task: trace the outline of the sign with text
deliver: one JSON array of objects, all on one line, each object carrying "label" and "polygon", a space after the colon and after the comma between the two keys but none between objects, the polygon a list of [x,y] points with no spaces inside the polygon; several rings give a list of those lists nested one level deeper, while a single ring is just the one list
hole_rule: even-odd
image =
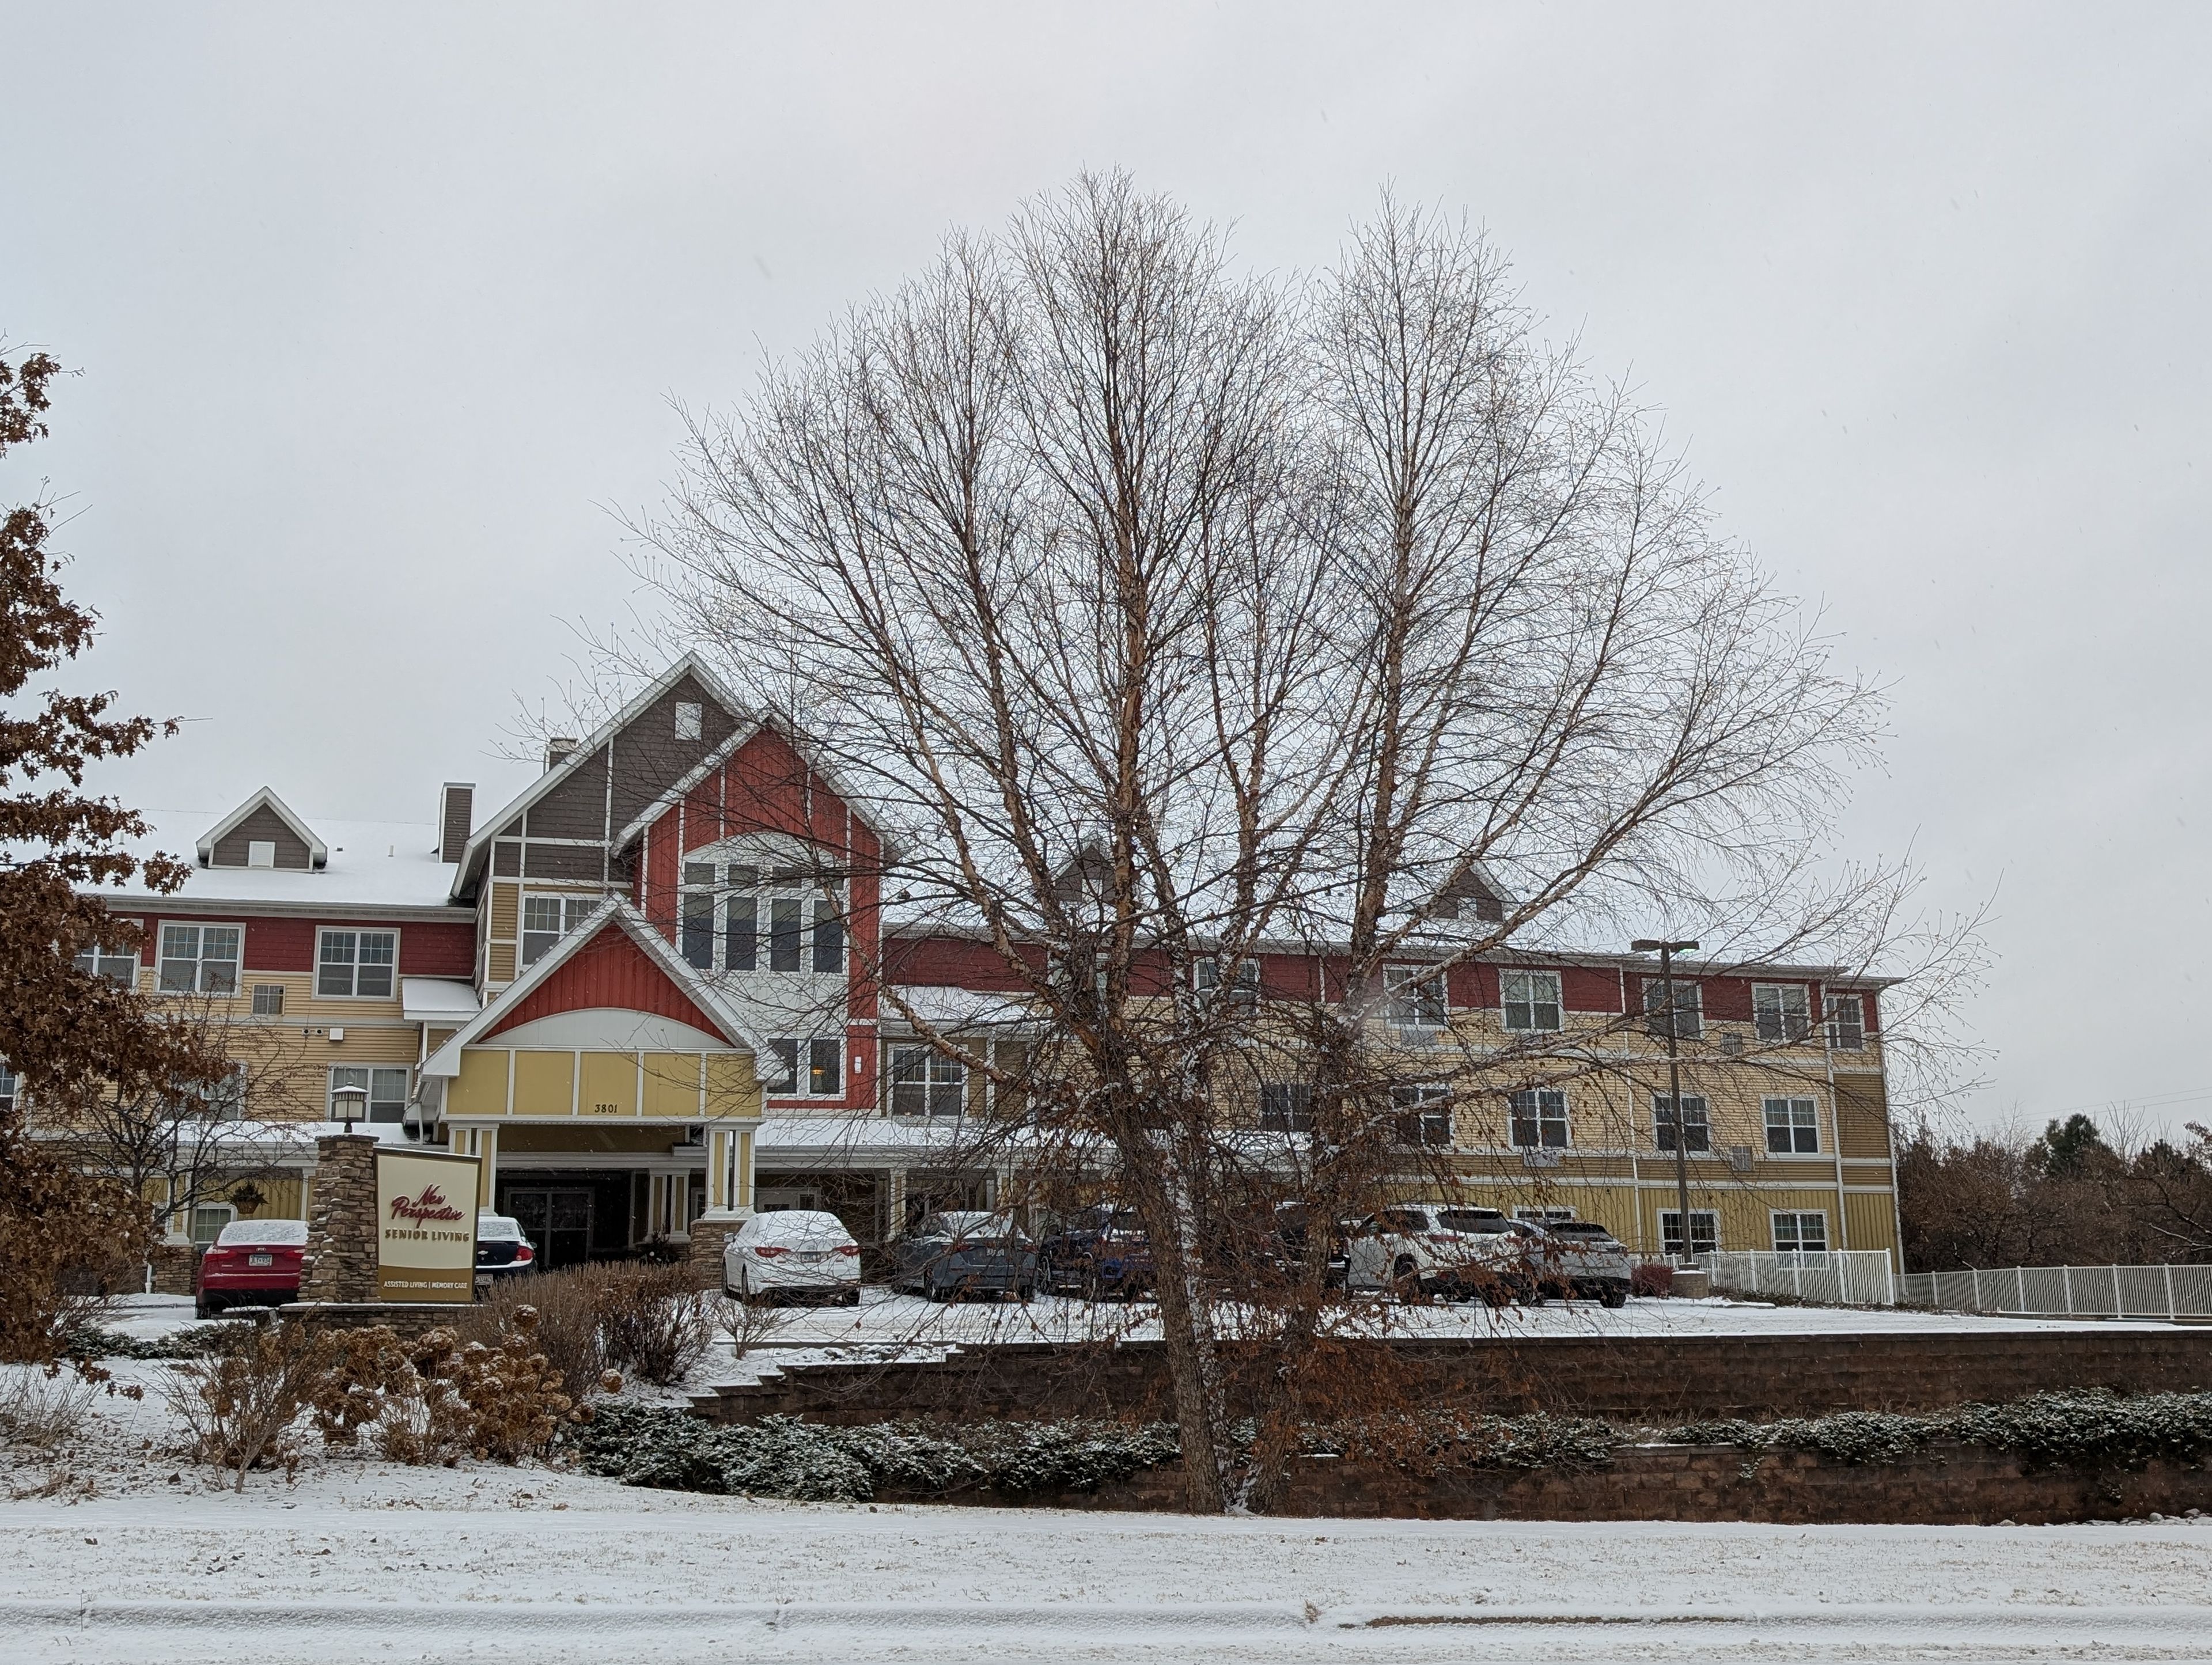
[{"label": "sign with text", "polygon": [[380,1147],[375,1155],[378,1231],[377,1297],[387,1302],[471,1302],[474,1297],[478,1158],[411,1150]]}]

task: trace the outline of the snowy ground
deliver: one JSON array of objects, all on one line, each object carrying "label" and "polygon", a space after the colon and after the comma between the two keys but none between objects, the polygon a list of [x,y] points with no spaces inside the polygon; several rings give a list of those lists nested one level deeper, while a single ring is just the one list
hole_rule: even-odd
[{"label": "snowy ground", "polygon": [[[410,1470],[349,1457],[311,1457],[295,1480],[255,1474],[240,1497],[163,1454],[176,1432],[156,1390],[164,1365],[118,1360],[118,1381],[149,1388],[143,1400],[101,1396],[83,1438],[59,1460],[13,1461],[0,1514],[0,1662],[512,1660],[541,1665],[641,1660],[1308,1662],[1316,1656],[1394,1661],[2212,1660],[2212,1520],[2044,1528],[1844,1528],[1232,1520],[936,1507],[796,1504],[649,1492],[548,1468]],[[1868,1327],[1869,1315],[1683,1303],[1638,1303],[1625,1312],[1526,1313],[1516,1325],[1637,1333]],[[918,1315],[966,1341],[1010,1316],[1058,1327],[1057,1306],[952,1310],[872,1301],[859,1312],[794,1313],[786,1340],[903,1340]],[[145,1335],[191,1321],[179,1303],[132,1303],[111,1325]],[[2002,1322],[1885,1313],[1882,1328],[1954,1328]],[[728,1376],[726,1355],[702,1373]]]}]

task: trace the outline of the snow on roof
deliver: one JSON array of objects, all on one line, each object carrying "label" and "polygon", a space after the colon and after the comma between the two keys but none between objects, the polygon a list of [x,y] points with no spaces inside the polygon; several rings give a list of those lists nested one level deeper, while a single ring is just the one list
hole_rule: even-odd
[{"label": "snow on roof", "polygon": [[468,981],[407,975],[399,979],[404,1022],[462,1023],[476,1016],[481,1005],[473,985]]},{"label": "snow on roof", "polygon": [[[946,985],[897,985],[896,995],[922,1022],[934,1028],[951,1030],[1034,1021],[1036,1014],[1012,994],[975,991]],[[887,1001],[882,1012],[886,1024],[902,1025],[904,1015]]]},{"label": "snow on roof", "polygon": [[[428,822],[341,821],[318,816],[304,816],[329,848],[326,866],[320,871],[274,868],[196,867],[178,896],[195,903],[226,902],[447,908],[455,865],[439,860],[437,829]],[[141,811],[154,829],[149,837],[128,842],[135,854],[163,854],[190,862],[202,834],[227,812],[204,809],[150,809]],[[99,893],[114,903],[164,900],[140,884]]]}]

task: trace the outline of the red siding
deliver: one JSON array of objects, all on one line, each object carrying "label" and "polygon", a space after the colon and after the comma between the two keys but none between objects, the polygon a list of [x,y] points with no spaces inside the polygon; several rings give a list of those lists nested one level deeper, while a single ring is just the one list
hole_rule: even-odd
[{"label": "red siding", "polygon": [[398,969],[402,975],[467,979],[472,976],[476,934],[473,924],[412,924],[401,927]]},{"label": "red siding", "polygon": [[1311,1000],[1316,996],[1316,962],[1310,955],[1264,954],[1260,956],[1261,980],[1263,989],[1285,999]]},{"label": "red siding", "polygon": [[603,1008],[651,1012],[684,1023],[714,1035],[724,1032],[617,924],[609,923],[562,964],[489,1032],[493,1036],[540,1018],[573,1011]]},{"label": "red siding", "polygon": [[1449,969],[1447,975],[1448,1004],[1454,1008],[1494,1008],[1499,1006],[1498,968],[1485,963],[1462,961]]},{"label": "red siding", "polygon": [[1708,1019],[1736,1022],[1751,1022],[1753,1016],[1753,999],[1750,981],[1743,978],[1723,977],[1702,979],[1702,1006],[1704,1014]]},{"label": "red siding", "polygon": [[313,920],[278,918],[252,920],[246,922],[244,945],[245,969],[276,972],[307,972],[313,969],[316,925]]},{"label": "red siding", "polygon": [[1610,969],[1576,967],[1562,968],[1562,999],[1569,1011],[1614,1014],[1622,1011],[1620,978],[1617,972]]},{"label": "red siding", "polygon": [[1022,977],[1007,966],[992,945],[954,938],[895,938],[885,948],[885,980],[898,984],[954,987],[988,992],[1017,991],[1027,986]]}]

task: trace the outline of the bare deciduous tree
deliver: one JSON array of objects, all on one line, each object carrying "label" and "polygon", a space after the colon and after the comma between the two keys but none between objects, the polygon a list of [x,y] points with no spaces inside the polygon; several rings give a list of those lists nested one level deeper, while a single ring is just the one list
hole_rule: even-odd
[{"label": "bare deciduous tree", "polygon": [[[1029,205],[1000,237],[957,236],[922,277],[850,317],[726,419],[695,421],[675,507],[639,526],[686,626],[751,701],[799,732],[893,836],[881,878],[896,908],[980,938],[1006,972],[1030,1041],[1018,1066],[885,984],[886,1005],[936,1048],[1030,1100],[1021,1148],[1110,1173],[1149,1233],[1192,1508],[1219,1510],[1250,1480],[1230,1429],[1224,1343],[1262,1343],[1291,1362],[1326,1345],[1316,1255],[1273,1305],[1259,1302],[1236,1219],[1261,1169],[1325,1221],[1407,1167],[1398,1005],[1500,946],[1569,949],[1693,921],[1711,944],[1866,965],[1888,933],[1903,878],[1888,867],[1831,872],[1825,832],[1849,769],[1871,754],[1879,703],[1727,538],[1644,410],[1541,339],[1496,249],[1467,228],[1387,202],[1331,271],[1295,282],[1239,272],[1220,233],[1112,175]],[[1534,1072],[1594,1069],[1579,1037],[1541,1035],[1419,1064],[1464,1103]],[[1310,1091],[1310,1129],[1261,1158],[1225,1109],[1266,1056]],[[1262,957],[1291,950],[1321,970],[1299,987],[1261,982]]]}]

